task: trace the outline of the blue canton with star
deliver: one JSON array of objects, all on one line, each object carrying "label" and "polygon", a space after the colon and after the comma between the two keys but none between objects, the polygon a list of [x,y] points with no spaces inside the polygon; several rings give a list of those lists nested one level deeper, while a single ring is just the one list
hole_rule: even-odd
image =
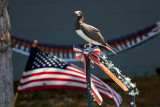
[{"label": "blue canton with star", "polygon": [[26,71],[35,69],[40,68],[50,67],[54,68],[58,68],[65,69],[68,65],[68,63],[60,59],[55,56],[53,56],[40,50],[37,48],[32,48],[30,54],[30,56],[29,56],[25,70]]}]

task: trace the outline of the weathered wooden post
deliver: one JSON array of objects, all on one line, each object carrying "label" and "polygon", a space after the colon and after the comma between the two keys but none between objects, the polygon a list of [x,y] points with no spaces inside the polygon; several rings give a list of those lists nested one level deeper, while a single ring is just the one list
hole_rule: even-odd
[{"label": "weathered wooden post", "polygon": [[9,34],[10,28],[10,21],[7,9],[8,5],[8,0],[0,0],[0,107],[11,107],[14,95],[13,88],[13,79],[12,64],[11,60],[12,54],[11,44],[10,33]]}]

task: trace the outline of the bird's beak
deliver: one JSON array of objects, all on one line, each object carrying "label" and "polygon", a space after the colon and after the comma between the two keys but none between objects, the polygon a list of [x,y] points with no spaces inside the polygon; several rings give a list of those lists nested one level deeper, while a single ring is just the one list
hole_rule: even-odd
[{"label": "bird's beak", "polygon": [[81,16],[80,11],[74,11],[77,17],[78,15],[78,17]]},{"label": "bird's beak", "polygon": [[74,11],[74,12],[78,17],[78,11]]}]

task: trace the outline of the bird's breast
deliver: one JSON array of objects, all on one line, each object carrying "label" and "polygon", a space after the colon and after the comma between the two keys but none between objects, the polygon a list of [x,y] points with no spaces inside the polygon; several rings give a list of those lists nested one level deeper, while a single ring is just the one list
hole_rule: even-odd
[{"label": "bird's breast", "polygon": [[91,38],[90,38],[86,35],[84,34],[82,30],[76,30],[77,34],[82,38],[88,42],[89,42],[96,45],[101,45],[101,44]]},{"label": "bird's breast", "polygon": [[77,34],[82,38],[87,41],[90,42],[91,40],[89,37],[84,34],[82,30],[76,30]]}]

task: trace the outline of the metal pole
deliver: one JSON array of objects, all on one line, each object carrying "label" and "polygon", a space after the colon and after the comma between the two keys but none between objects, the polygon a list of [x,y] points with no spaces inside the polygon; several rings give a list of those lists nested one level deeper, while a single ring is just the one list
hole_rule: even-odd
[{"label": "metal pole", "polygon": [[136,107],[135,102],[135,96],[131,96],[131,103],[130,101],[131,107]]},{"label": "metal pole", "polygon": [[90,71],[90,60],[88,56],[86,58],[86,71],[87,85],[87,91],[88,103],[88,107],[92,107],[92,103],[91,90],[91,84]]}]

